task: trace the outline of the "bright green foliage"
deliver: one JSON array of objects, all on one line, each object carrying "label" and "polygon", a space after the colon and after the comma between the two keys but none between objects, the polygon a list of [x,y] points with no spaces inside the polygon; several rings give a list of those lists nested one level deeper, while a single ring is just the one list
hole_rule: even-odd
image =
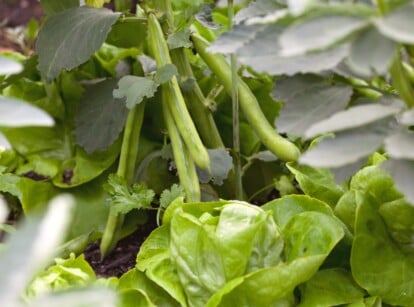
[{"label": "bright green foliage", "polygon": [[131,187],[128,186],[125,180],[121,177],[115,174],[111,174],[108,178],[108,182],[105,186],[106,191],[109,193],[110,197],[109,202],[114,209],[115,207],[115,212],[119,214],[125,214],[134,209],[151,209],[151,203],[155,195],[153,191],[149,189],[143,184],[135,184]]}]

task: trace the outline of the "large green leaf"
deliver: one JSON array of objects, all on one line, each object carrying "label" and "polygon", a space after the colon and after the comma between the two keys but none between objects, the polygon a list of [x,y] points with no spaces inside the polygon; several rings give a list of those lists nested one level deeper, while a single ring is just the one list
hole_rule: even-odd
[{"label": "large green leaf", "polygon": [[342,269],[330,269],[326,270],[322,270],[316,273],[311,279],[301,286],[301,301],[299,305],[300,307],[331,306],[353,303],[358,301],[364,297],[365,291],[358,286],[353,279],[351,274],[349,272]]},{"label": "large green leaf", "polygon": [[382,75],[386,73],[393,59],[397,49],[397,44],[388,38],[380,34],[376,28],[369,28],[358,36],[352,43],[347,63],[353,71],[362,76],[369,77],[376,75]]},{"label": "large green leaf", "polygon": [[85,93],[80,102],[76,118],[76,129],[75,131],[77,144],[81,145],[85,150],[89,154],[95,151],[105,149],[114,143],[123,129],[128,111],[123,101],[113,98],[112,93],[117,84],[117,80],[106,80],[90,86],[86,87]]},{"label": "large green leaf", "polygon": [[117,20],[120,14],[106,9],[99,9],[88,7],[79,7],[65,10],[48,18],[40,31],[36,45],[36,50],[39,55],[39,68],[43,78],[50,81],[59,75],[60,71],[64,68],[70,70],[87,61],[92,54],[99,49],[105,40],[112,26]]},{"label": "large green leaf", "polygon": [[138,270],[144,272],[147,277],[156,284],[163,289],[182,306],[187,306],[187,303],[183,287],[181,286],[177,272],[171,260],[170,243],[170,232],[169,225],[167,224],[155,229],[141,246],[140,251],[137,256],[137,262],[136,266]]},{"label": "large green leaf", "polygon": [[47,113],[41,109],[20,100],[15,99],[2,96],[0,96],[0,126],[7,127],[35,126],[53,126],[54,122],[53,118]]},{"label": "large green leaf", "polygon": [[295,56],[304,54],[313,51],[317,51],[329,48],[336,43],[344,39],[353,33],[363,28],[368,24],[368,20],[352,16],[330,15],[328,16],[321,16],[296,23],[284,30],[280,37],[279,42],[282,48],[281,53],[286,56]]},{"label": "large green leaf", "polygon": [[286,101],[285,105],[276,121],[277,127],[280,132],[285,132],[294,134],[299,136],[303,135],[310,126],[326,118],[343,109],[348,103],[352,94],[352,90],[349,86],[335,85],[331,86],[327,85],[322,85],[318,87],[312,86],[301,91]]},{"label": "large green leaf", "polygon": [[332,175],[329,171],[325,169],[315,168],[305,165],[297,165],[290,163],[286,165],[294,175],[299,184],[301,189],[308,195],[317,199],[324,201],[332,207],[334,207],[339,199],[342,195],[344,191],[338,184],[336,184]]},{"label": "large green leaf", "polygon": [[307,130],[305,134],[307,138],[312,138],[320,134],[332,132],[336,132],[349,129],[363,126],[371,123],[394,115],[398,113],[400,109],[396,107],[378,104],[367,104],[353,107],[343,111],[334,114],[330,117],[314,124]]},{"label": "large green leaf", "polygon": [[330,252],[343,236],[343,232],[340,224],[331,217],[319,212],[304,212],[293,217],[287,225],[284,231],[284,235],[286,244],[285,254],[287,262],[271,267],[259,270],[238,278],[231,281],[211,298],[206,306],[280,306],[291,306],[292,303],[290,298],[295,287],[309,279],[316,273],[319,267]]},{"label": "large green leaf", "polygon": [[414,26],[414,21],[412,17],[414,13],[414,6],[413,2],[396,9],[389,14],[382,18],[378,18],[374,21],[377,28],[382,34],[395,41],[398,42],[410,44],[414,44],[414,34],[412,30]]},{"label": "large green leaf", "polygon": [[70,8],[77,7],[78,7],[80,3],[79,0],[58,0],[60,1],[52,0],[40,0],[43,10],[47,13],[45,14],[51,15]]},{"label": "large green leaf", "polygon": [[371,190],[369,192],[362,190],[358,196],[357,201],[357,205],[355,235],[354,243],[352,248],[351,261],[352,272],[355,279],[360,286],[367,290],[370,295],[377,295],[381,297],[384,302],[392,305],[411,306],[414,299],[414,262],[411,255],[403,252],[392,239],[389,234],[386,226],[378,210],[380,206],[385,200]]}]

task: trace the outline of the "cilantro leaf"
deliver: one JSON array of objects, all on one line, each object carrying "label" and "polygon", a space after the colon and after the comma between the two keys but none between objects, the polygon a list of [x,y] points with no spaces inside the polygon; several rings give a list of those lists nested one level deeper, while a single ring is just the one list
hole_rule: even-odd
[{"label": "cilantro leaf", "polygon": [[131,187],[129,187],[124,178],[120,177],[121,176],[114,174],[109,175],[107,184],[105,185],[105,189],[109,194],[110,196],[108,200],[114,209],[116,214],[125,214],[134,209],[151,209],[151,202],[153,201],[155,194],[153,190],[149,189],[143,184],[135,184]]}]

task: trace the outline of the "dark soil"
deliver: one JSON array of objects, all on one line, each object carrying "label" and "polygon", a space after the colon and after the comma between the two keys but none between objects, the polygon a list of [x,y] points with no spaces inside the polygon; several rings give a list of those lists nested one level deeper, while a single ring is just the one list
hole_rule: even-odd
[{"label": "dark soil", "polygon": [[98,277],[109,277],[114,276],[119,277],[126,272],[135,266],[136,262],[136,258],[141,245],[151,232],[152,230],[156,228],[155,217],[150,216],[147,223],[141,226],[131,235],[119,241],[113,252],[106,256],[102,262],[101,259],[101,254],[99,248],[99,242],[95,242],[88,246],[84,252],[85,258],[93,268]]}]

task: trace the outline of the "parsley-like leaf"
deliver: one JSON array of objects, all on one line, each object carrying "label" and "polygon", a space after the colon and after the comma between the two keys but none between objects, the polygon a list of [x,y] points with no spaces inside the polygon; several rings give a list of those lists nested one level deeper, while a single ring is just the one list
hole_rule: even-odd
[{"label": "parsley-like leaf", "polygon": [[183,187],[177,184],[173,184],[169,190],[167,189],[162,192],[160,198],[160,208],[164,209],[168,207],[172,201],[179,197],[183,197],[185,196],[185,192]]},{"label": "parsley-like leaf", "polygon": [[129,187],[125,180],[121,176],[114,174],[109,175],[107,184],[105,185],[105,189],[110,195],[109,201],[111,205],[114,209],[116,214],[126,214],[130,211],[134,209],[151,209],[151,202],[153,201],[155,194],[153,190],[149,189],[143,184],[135,184],[131,187]]}]

